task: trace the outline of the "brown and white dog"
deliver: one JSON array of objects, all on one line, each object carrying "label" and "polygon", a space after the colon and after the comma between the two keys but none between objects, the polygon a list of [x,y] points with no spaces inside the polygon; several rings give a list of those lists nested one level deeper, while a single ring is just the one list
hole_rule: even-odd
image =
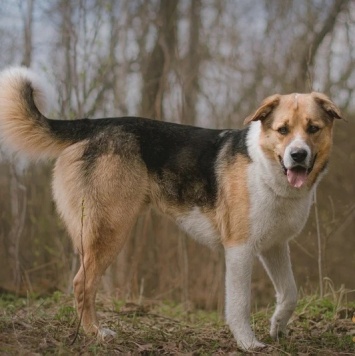
[{"label": "brown and white dog", "polygon": [[134,117],[72,120],[49,120],[42,114],[45,104],[46,89],[34,73],[24,68],[11,68],[0,75],[0,132],[5,145],[32,158],[57,158],[54,170],[53,193],[59,211],[67,227],[75,247],[81,255],[82,264],[74,280],[74,290],[78,314],[82,313],[82,324],[86,332],[96,334],[103,339],[113,337],[116,333],[99,325],[95,310],[95,296],[101,276],[122,248],[140,211],[149,204],[169,216],[199,241],[208,245],[220,244],[224,247],[226,264],[226,320],[240,348],[248,350],[265,346],[255,338],[250,325],[250,296],[252,265],[255,257],[259,257],[273,282],[276,291],[277,305],[271,321],[270,335],[275,338],[286,330],[286,325],[296,305],[297,291],[290,263],[288,241],[301,231],[307,220],[314,190],[325,171],[331,149],[333,120],[342,118],[339,109],[324,95],[320,93],[277,95],[266,98],[257,111],[245,120],[247,127],[242,130],[212,130]]}]

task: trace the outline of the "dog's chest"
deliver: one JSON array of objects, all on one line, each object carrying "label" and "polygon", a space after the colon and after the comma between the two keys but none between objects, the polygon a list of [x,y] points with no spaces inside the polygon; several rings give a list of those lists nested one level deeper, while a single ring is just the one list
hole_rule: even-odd
[{"label": "dog's chest", "polygon": [[250,216],[251,238],[260,250],[267,248],[275,243],[288,240],[298,235],[306,223],[309,213],[311,202],[311,195],[300,198],[286,198],[277,196],[268,188],[259,185],[256,190],[253,186],[250,195]]}]

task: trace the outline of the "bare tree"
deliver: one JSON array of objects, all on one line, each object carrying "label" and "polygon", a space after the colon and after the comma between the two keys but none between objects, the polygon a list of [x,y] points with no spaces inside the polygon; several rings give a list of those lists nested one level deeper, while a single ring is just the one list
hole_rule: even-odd
[{"label": "bare tree", "polygon": [[200,27],[201,28],[201,0],[192,0],[190,4],[189,15],[189,43],[188,50],[184,59],[183,60],[183,81],[182,83],[183,99],[181,123],[186,124],[195,124],[197,104],[199,91],[199,77],[201,58]]},{"label": "bare tree", "polygon": [[24,50],[22,62],[22,65],[29,67],[32,61],[33,45],[33,26],[34,22],[33,20],[34,10],[34,6],[35,0],[26,0],[25,2],[21,2],[22,17],[23,23],[23,38]]},{"label": "bare tree", "polygon": [[142,70],[143,80],[141,111],[142,115],[155,118],[161,120],[163,115],[162,106],[163,96],[168,73],[174,60],[174,54],[176,43],[177,6],[177,0],[172,0],[168,1],[160,0],[159,7],[156,20],[157,24],[157,35],[152,53],[149,56],[145,65]]}]

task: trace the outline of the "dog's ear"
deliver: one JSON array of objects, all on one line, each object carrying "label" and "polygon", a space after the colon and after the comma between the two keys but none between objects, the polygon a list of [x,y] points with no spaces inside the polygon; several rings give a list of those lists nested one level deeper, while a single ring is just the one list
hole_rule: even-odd
[{"label": "dog's ear", "polygon": [[316,92],[312,92],[311,94],[314,99],[319,106],[333,119],[342,119],[342,114],[339,108],[324,94]]},{"label": "dog's ear", "polygon": [[254,114],[250,115],[244,120],[244,124],[248,124],[252,121],[264,120],[274,109],[279,103],[280,101],[280,97],[282,97],[278,94],[265,98],[261,105],[256,111]]}]

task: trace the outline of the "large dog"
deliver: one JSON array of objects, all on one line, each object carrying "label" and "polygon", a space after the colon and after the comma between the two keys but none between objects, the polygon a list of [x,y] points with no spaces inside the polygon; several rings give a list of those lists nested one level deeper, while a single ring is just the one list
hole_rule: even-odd
[{"label": "large dog", "polygon": [[146,204],[151,204],[174,220],[185,230],[199,241],[209,245],[221,244],[225,249],[226,271],[226,319],[239,346],[247,351],[265,346],[256,339],[250,325],[250,290],[253,260],[258,255],[269,275],[276,289],[277,305],[271,320],[270,335],[275,338],[285,331],[286,325],[296,305],[297,291],[290,263],[288,241],[299,233],[307,220],[314,191],[326,169],[332,144],[333,120],[342,118],[339,110],[325,95],[318,93],[269,96],[254,113],[245,119],[245,124],[251,124],[242,130],[216,130],[187,126],[135,117],[70,120],[49,120],[43,114],[46,90],[34,73],[24,68],[11,68],[0,75],[0,132],[6,145],[33,158],[57,158],[54,170],[53,192],[57,207],[67,227],[75,247],[81,255],[81,266],[74,280],[74,290],[78,314],[82,314],[82,324],[85,332],[97,334],[102,339],[113,337],[116,333],[99,325],[95,310],[95,297],[100,278],[122,248],[139,213]]}]

